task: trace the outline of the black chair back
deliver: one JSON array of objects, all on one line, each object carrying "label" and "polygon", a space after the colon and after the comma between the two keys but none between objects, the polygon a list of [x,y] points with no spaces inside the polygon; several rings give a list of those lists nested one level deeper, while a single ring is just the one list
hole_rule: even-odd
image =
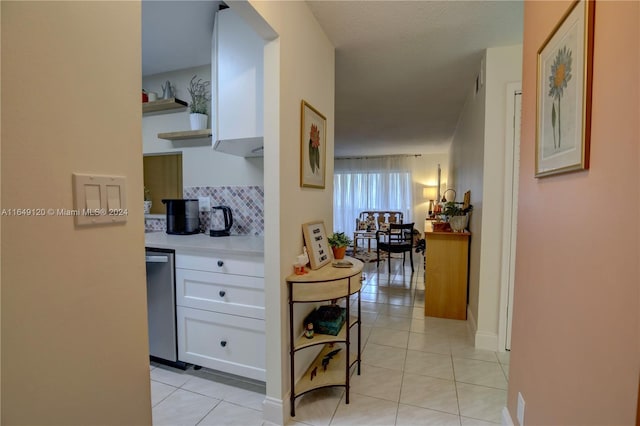
[{"label": "black chair back", "polygon": [[412,271],[414,270],[412,255],[414,236],[414,223],[397,224],[391,223],[388,231],[380,231],[376,232],[377,252],[377,265],[379,266],[381,251],[389,253],[388,254],[389,273],[391,270],[390,266],[391,260],[391,253],[403,253],[403,266],[406,253],[409,251]]}]

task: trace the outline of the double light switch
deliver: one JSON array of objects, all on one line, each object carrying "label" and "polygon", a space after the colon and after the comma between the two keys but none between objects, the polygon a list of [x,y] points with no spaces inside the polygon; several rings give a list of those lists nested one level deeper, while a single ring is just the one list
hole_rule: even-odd
[{"label": "double light switch", "polygon": [[119,223],[126,222],[128,212],[126,206],[126,192],[125,190],[126,178],[122,176],[91,175],[74,173],[73,177],[74,199],[74,214],[77,225],[95,225],[111,223]]}]

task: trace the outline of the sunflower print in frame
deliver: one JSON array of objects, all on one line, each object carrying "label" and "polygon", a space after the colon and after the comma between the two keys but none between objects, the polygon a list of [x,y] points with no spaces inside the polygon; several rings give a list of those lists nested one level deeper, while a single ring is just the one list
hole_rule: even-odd
[{"label": "sunflower print in frame", "polygon": [[316,124],[312,124],[310,128],[309,145],[309,161],[312,173],[316,174],[316,172],[319,172],[320,164],[320,132]]},{"label": "sunflower print in frame", "polygon": [[[561,99],[566,88],[572,77],[572,51],[565,46],[559,49],[551,68],[551,73],[549,77],[549,91],[548,96],[552,97],[552,103],[551,120],[553,132],[554,146],[554,150],[559,150],[561,146],[562,135],[561,130]],[[557,124],[557,133],[556,130],[556,122]]]}]

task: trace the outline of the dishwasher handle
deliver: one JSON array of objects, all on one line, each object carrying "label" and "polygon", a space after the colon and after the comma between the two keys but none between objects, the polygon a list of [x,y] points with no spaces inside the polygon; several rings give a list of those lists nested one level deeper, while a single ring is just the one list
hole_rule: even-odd
[{"label": "dishwasher handle", "polygon": [[145,255],[145,259],[146,263],[168,263],[169,261],[169,256],[163,255]]}]

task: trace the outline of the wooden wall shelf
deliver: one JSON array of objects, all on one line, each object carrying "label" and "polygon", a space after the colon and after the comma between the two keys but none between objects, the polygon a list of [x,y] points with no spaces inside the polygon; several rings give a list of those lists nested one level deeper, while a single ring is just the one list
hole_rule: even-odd
[{"label": "wooden wall shelf", "polygon": [[158,133],[158,138],[168,140],[185,140],[194,139],[209,138],[213,135],[211,129],[204,129],[202,130],[185,131],[162,133]]},{"label": "wooden wall shelf", "polygon": [[146,102],[142,103],[142,110],[143,114],[155,112],[176,112],[179,110],[186,109],[188,103],[176,98],[170,98],[168,99],[163,99],[151,102]]}]

